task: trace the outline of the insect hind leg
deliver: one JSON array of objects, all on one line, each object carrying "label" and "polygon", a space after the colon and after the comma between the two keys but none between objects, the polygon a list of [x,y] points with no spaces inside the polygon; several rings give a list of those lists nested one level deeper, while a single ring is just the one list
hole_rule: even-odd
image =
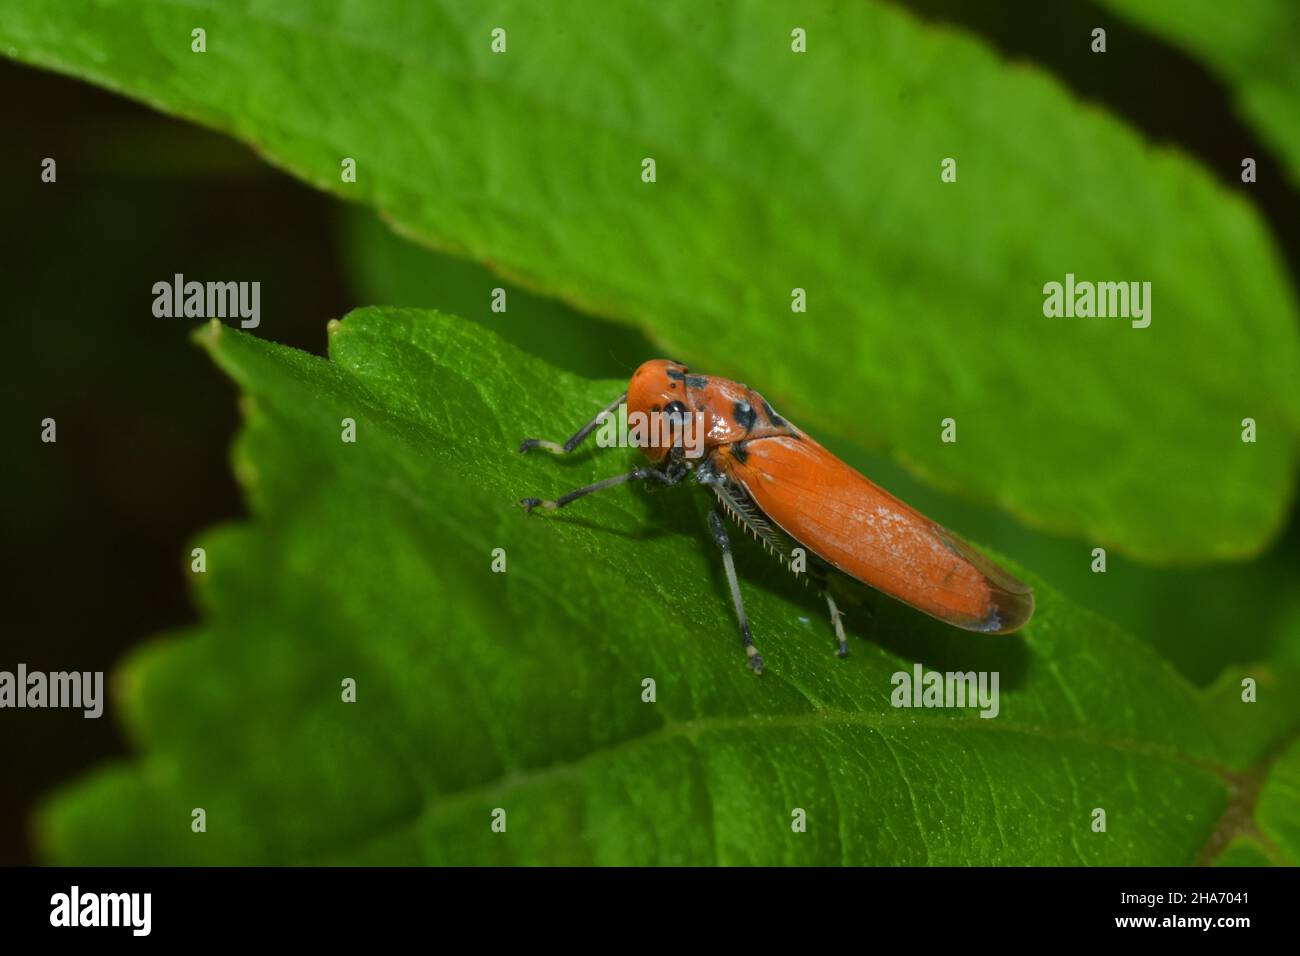
[{"label": "insect hind leg", "polygon": [[846,636],[842,621],[843,614],[839,609],[832,595],[827,589],[823,594],[827,601],[830,615],[835,631],[838,645],[836,653],[838,657],[843,658],[849,655]]},{"label": "insect hind leg", "polygon": [[841,658],[847,657],[849,652],[846,635],[842,621],[843,616],[831,592],[827,568],[818,562],[812,564],[809,568],[809,575],[821,594],[826,600],[831,621],[834,629],[837,642],[837,648],[836,655]]},{"label": "insect hind leg", "polygon": [[720,507],[716,506],[709,512],[709,522],[711,534],[721,550],[725,572],[737,617],[742,639],[742,643],[750,667],[761,677],[763,666],[763,659],[754,644],[743,602],[732,554],[730,540],[726,531],[724,518]]}]

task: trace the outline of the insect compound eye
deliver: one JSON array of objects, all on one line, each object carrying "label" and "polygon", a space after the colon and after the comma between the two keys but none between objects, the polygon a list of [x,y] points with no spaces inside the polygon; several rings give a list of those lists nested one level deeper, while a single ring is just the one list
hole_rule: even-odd
[{"label": "insect compound eye", "polygon": [[663,413],[667,421],[673,425],[678,425],[683,424],[689,419],[689,412],[685,405],[679,401],[673,401],[666,406]]}]

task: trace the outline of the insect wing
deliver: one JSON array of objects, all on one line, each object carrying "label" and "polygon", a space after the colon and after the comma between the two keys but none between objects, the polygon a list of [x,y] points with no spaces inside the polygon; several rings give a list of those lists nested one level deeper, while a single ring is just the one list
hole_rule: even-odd
[{"label": "insect wing", "polygon": [[1033,615],[1033,590],[956,536],[887,493],[806,435],[767,437],[720,449],[718,468],[742,484],[765,515],[794,539],[844,573],[934,617],[964,629],[989,633],[1007,633],[1019,629]]}]

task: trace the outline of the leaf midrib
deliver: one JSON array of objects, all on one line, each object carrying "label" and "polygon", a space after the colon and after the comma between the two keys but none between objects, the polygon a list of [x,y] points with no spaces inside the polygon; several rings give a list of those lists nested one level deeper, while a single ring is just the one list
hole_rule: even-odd
[{"label": "leaf midrib", "polygon": [[307,862],[318,862],[345,858],[358,848],[420,824],[432,814],[444,808],[472,802],[490,794],[580,773],[591,761],[613,757],[626,750],[636,749],[674,738],[695,739],[706,734],[733,732],[751,733],[794,728],[866,727],[878,731],[887,744],[886,730],[904,726],[916,730],[931,728],[951,732],[976,730],[1014,734],[1048,741],[1081,744],[1139,757],[1174,762],[1217,779],[1229,793],[1242,776],[1228,767],[1184,752],[1170,746],[1147,744],[1128,738],[1095,735],[1079,729],[1037,727],[1033,725],[974,717],[922,719],[889,713],[819,709],[809,713],[776,716],[706,717],[666,720],[656,728],[607,745],[595,747],[575,759],[555,761],[529,769],[509,770],[493,779],[446,792],[424,795],[416,811],[395,824],[387,825],[354,841],[350,847]]}]

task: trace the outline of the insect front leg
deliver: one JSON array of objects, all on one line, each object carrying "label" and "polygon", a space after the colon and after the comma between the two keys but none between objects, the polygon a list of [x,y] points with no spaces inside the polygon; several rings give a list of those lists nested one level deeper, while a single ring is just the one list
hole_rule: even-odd
[{"label": "insect front leg", "polygon": [[617,475],[576,489],[553,500],[534,498],[524,498],[519,501],[528,513],[539,507],[548,510],[557,510],[580,498],[597,491],[617,486],[630,481],[647,480],[670,486],[678,483],[688,470],[681,462],[670,460],[665,468],[648,466],[642,467],[621,475]]},{"label": "insect front leg", "polygon": [[740,628],[743,646],[748,659],[748,663],[758,676],[762,674],[763,660],[753,642],[734,565],[730,542],[725,526],[723,514],[716,505],[709,515],[710,530],[715,541],[721,549],[724,567]]},{"label": "insect front leg", "polygon": [[615,411],[627,398],[626,391],[604,408],[592,419],[561,445],[552,441],[534,438],[528,438],[523,441],[519,450],[522,455],[535,448],[540,448],[554,454],[560,455],[570,453],[580,444],[604,421],[605,417]]}]

